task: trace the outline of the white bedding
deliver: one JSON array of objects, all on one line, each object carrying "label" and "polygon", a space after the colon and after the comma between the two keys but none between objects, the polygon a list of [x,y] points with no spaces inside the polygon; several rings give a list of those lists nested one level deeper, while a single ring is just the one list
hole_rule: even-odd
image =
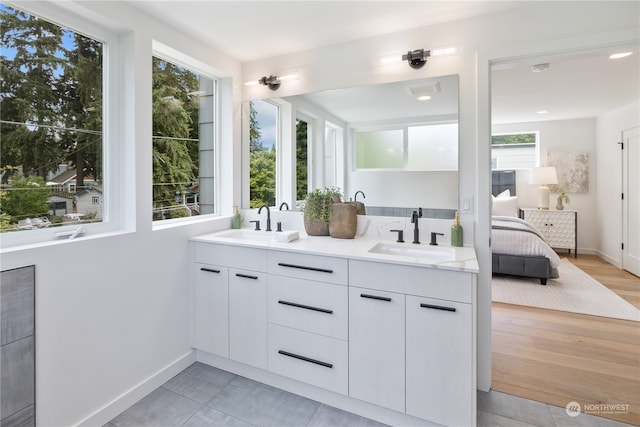
[{"label": "white bedding", "polygon": [[[536,229],[528,223],[518,218],[512,217],[492,216],[492,236],[491,240],[493,253],[524,255],[544,256],[549,259],[552,268],[557,268],[560,262],[560,258],[544,240]],[[493,227],[505,227],[511,229],[497,229]]]}]

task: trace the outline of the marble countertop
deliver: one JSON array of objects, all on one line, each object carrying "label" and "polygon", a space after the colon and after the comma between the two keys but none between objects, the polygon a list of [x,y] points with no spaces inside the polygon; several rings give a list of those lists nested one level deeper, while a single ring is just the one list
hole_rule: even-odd
[{"label": "marble countertop", "polygon": [[358,237],[354,239],[338,239],[327,236],[309,236],[301,232],[298,239],[290,242],[283,242],[275,240],[277,232],[255,231],[249,227],[238,230],[225,230],[193,237],[191,241],[214,243],[286,251],[369,261],[460,271],[472,273],[478,273],[478,264],[474,247],[454,247],[444,244],[436,246],[431,246],[427,243],[415,245],[409,240],[404,243],[397,243],[393,240],[381,240]]}]

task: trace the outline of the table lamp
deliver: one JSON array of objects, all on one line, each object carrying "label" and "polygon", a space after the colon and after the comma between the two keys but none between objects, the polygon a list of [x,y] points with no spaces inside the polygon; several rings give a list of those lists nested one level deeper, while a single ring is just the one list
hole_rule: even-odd
[{"label": "table lamp", "polygon": [[535,167],[530,169],[530,178],[529,180],[530,184],[534,184],[539,185],[538,190],[538,199],[537,208],[543,210],[549,210],[549,195],[550,191],[547,185],[558,183],[557,175],[555,167]]}]

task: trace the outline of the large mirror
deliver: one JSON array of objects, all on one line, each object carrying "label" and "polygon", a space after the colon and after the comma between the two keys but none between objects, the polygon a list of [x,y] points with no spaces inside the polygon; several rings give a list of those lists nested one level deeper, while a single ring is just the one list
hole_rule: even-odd
[{"label": "large mirror", "polygon": [[[303,198],[301,188],[341,187],[347,201],[361,190],[365,198],[358,194],[358,200],[365,202],[368,214],[403,216],[409,211],[422,206],[425,216],[450,217],[458,207],[458,76],[452,75],[415,80],[332,90],[247,103],[251,110],[252,131],[257,126],[262,136],[259,149],[273,152],[286,141],[275,142],[276,135],[285,140],[292,140],[292,144],[283,146],[283,153],[297,153],[297,173],[288,187],[297,186],[289,200]],[[277,156],[279,162],[296,162],[294,156]],[[286,189],[280,192],[284,201],[288,193]],[[252,163],[251,174],[258,174]],[[253,137],[251,147],[257,147]],[[301,175],[305,162],[307,167]],[[276,131],[273,126],[282,127]]]}]

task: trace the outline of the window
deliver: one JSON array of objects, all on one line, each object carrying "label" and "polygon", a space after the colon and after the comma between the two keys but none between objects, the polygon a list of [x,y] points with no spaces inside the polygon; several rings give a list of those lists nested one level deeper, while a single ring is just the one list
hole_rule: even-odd
[{"label": "window", "polygon": [[402,126],[401,128],[369,131],[355,131],[355,149],[356,169],[394,169],[418,171],[456,171],[458,167],[458,123],[439,123],[435,124]]},{"label": "window", "polygon": [[214,122],[215,114],[216,81],[208,77],[165,59],[154,56],[152,72],[153,150],[153,221],[214,213],[214,158],[215,136]]},{"label": "window", "polygon": [[308,120],[304,120],[299,117],[296,121],[296,200],[301,201],[305,199],[308,193],[308,164],[309,158],[308,153],[311,141],[312,130]]},{"label": "window", "polygon": [[250,178],[250,208],[256,208],[265,204],[269,206],[275,206],[276,202],[276,149],[278,145],[279,128],[278,123],[279,108],[275,104],[262,100],[250,102]]},{"label": "window", "polygon": [[[103,126],[106,121],[103,115],[103,71],[104,43],[15,8],[0,4],[0,16],[3,28],[0,53],[3,65],[0,72],[2,81],[0,135],[1,140],[0,165],[0,232],[36,229],[44,223],[46,227],[66,225],[70,220],[65,215],[67,206],[85,222],[100,222],[104,219],[103,205],[90,209],[78,201],[82,192],[92,189],[102,192],[106,171],[103,158]],[[66,186],[70,191],[60,191]]]},{"label": "window", "polygon": [[492,136],[492,143],[491,158],[493,170],[516,169],[528,169],[536,166],[536,152],[538,145],[539,132],[526,132],[522,133],[498,134]]}]

